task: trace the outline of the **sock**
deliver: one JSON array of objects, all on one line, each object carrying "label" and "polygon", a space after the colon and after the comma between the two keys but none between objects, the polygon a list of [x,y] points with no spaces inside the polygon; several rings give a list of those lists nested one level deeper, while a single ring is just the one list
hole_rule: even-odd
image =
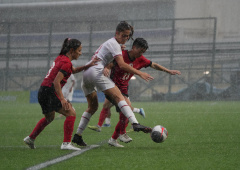
[{"label": "sock", "polygon": [[87,125],[90,120],[90,119],[92,115],[90,113],[86,112],[84,112],[82,116],[77,130],[77,134],[80,136],[81,136]]},{"label": "sock", "polygon": [[111,110],[108,108],[103,108],[100,114],[98,125],[98,126],[102,127],[103,123],[107,116],[109,111]]},{"label": "sock", "polygon": [[41,119],[37,124],[32,132],[29,136],[30,138],[35,139],[48,124],[49,124],[45,118],[45,117]]},{"label": "sock", "polygon": [[123,114],[126,116],[131,123],[138,123],[138,122],[134,114],[131,109],[126,102],[127,101],[122,100],[124,101],[120,101],[118,104],[118,106]]},{"label": "sock", "polygon": [[140,109],[138,108],[134,108],[133,111],[135,113],[140,113]]},{"label": "sock", "polygon": [[106,124],[110,124],[111,118],[106,118],[105,121]]},{"label": "sock", "polygon": [[116,140],[119,136],[120,132],[121,127],[120,129],[121,124],[121,120],[120,119],[117,125],[116,124],[115,130],[112,136],[112,138]]},{"label": "sock", "polygon": [[74,125],[76,117],[74,116],[67,116],[64,123],[64,138],[63,142],[71,142],[72,135],[74,127]]},{"label": "sock", "polygon": [[124,114],[120,112],[120,129],[119,133],[122,135],[126,133],[126,128],[128,124],[128,120]]}]

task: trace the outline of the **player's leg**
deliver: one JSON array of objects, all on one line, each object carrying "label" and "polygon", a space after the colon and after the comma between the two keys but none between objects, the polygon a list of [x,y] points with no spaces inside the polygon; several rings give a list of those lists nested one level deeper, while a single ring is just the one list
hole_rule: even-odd
[{"label": "player's leg", "polygon": [[133,108],[133,112],[135,113],[139,113],[142,117],[143,116],[144,119],[145,117],[145,113],[143,108]]},{"label": "player's leg", "polygon": [[92,130],[99,132],[101,132],[101,128],[103,124],[104,121],[108,115],[110,111],[110,108],[113,106],[111,102],[108,101],[110,100],[105,99],[103,106],[103,108],[101,112],[100,113],[99,120],[98,124],[94,126],[90,126],[89,124],[88,128],[90,128]]},{"label": "player's leg", "polygon": [[115,88],[108,89],[102,92],[104,92],[107,98],[108,97],[109,97],[113,104],[114,104],[119,107],[119,108],[121,111],[128,119],[133,125],[134,131],[143,131],[145,133],[149,133],[151,132],[151,128],[144,126],[139,124],[132,110],[129,106],[125,100],[125,99],[121,93],[117,86],[113,87]]},{"label": "player's leg", "polygon": [[111,107],[114,105],[112,103],[108,101],[107,105],[104,106],[103,104],[103,107],[106,107],[110,109],[106,110],[107,111],[107,115],[103,121],[103,117],[102,120],[103,122],[105,119],[105,124],[102,125],[102,127],[110,127],[111,119]]},{"label": "player's leg", "polygon": [[110,127],[111,125],[111,111],[110,108],[107,116],[105,119],[105,125],[104,123],[102,127]]},{"label": "player's leg", "polygon": [[58,112],[66,117],[65,121],[64,122],[64,137],[63,142],[61,146],[61,149],[74,150],[81,150],[81,149],[76,147],[71,144],[71,140],[74,127],[75,120],[76,118],[76,114],[75,110],[71,105],[69,102],[70,109],[68,110],[64,110],[62,107]]},{"label": "player's leg", "polygon": [[24,137],[24,141],[31,149],[35,149],[36,148],[34,144],[34,142],[36,138],[44,129],[47,125],[51,123],[54,117],[55,113],[54,111],[52,112],[51,112],[47,114],[44,115],[46,116],[38,121],[40,122],[38,122],[33,130],[30,135],[25,138]]},{"label": "player's leg", "polygon": [[78,125],[77,131],[73,138],[72,142],[73,142],[79,145],[80,146],[86,146],[86,144],[83,140],[82,138],[82,134],[85,129],[87,125],[90,120],[91,116],[97,111],[98,107],[98,100],[96,91],[93,92],[86,96],[88,103],[88,108],[83,114],[80,120],[79,127]]},{"label": "player's leg", "polygon": [[[52,108],[52,103],[58,102],[58,101],[61,102],[59,100],[53,92],[52,89],[52,88],[47,87],[43,87],[41,86],[38,92],[38,100],[42,110],[42,114],[43,113],[45,117],[39,120],[39,122],[38,122],[33,130],[30,135],[25,138],[24,137],[24,142],[32,149],[34,149],[35,148],[34,143],[34,141],[39,134],[43,131],[46,126],[52,122],[55,116],[55,112],[53,106]],[[55,105],[60,108],[61,107],[61,103],[60,102],[60,106],[59,103]]]},{"label": "player's leg", "polygon": [[[119,129],[120,127],[119,134],[119,140],[123,142],[127,143],[132,141],[132,138],[129,137],[126,132],[126,127],[128,126],[128,122],[129,122],[127,118],[120,112],[120,124]],[[131,108],[132,109],[133,109],[131,105],[131,103],[128,97],[126,96],[124,96],[125,99],[127,103]]]},{"label": "player's leg", "polygon": [[113,105],[109,100],[105,99],[103,106],[103,108],[100,114],[100,115],[98,124],[101,128],[103,124],[105,119],[108,117],[111,117],[111,111],[110,110]]}]

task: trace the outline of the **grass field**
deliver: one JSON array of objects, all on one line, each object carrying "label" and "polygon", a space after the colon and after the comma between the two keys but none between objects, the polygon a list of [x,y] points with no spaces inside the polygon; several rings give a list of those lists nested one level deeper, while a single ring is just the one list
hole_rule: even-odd
[{"label": "grass field", "polygon": [[[153,127],[160,124],[167,128],[169,135],[165,142],[158,144],[153,142],[148,134],[132,132],[128,135],[133,138],[132,143],[124,144],[125,148],[116,148],[108,146],[106,143],[97,148],[85,152],[77,156],[62,162],[50,166],[44,169],[71,169],[92,170],[96,169],[100,170],[105,169],[133,169],[142,170],[149,169],[153,170],[166,169],[170,170],[179,169],[202,169],[206,170],[211,169],[240,169],[240,102],[207,102],[178,102],[132,103],[136,107],[144,107],[146,114],[146,119],[143,119],[140,115],[136,115],[139,123]],[[23,142],[23,138],[30,134],[32,130],[40,118],[42,118],[40,107],[38,104],[28,104],[25,99],[17,102],[1,102],[0,105],[0,131],[1,135],[0,140],[0,169],[24,169],[73,152],[59,149],[63,139],[63,127],[64,119],[54,120],[38,137],[35,142],[37,149],[33,150],[29,149]],[[113,108],[112,111],[111,128],[102,128],[102,132],[96,132],[86,129],[83,135],[84,139],[89,145],[103,143],[111,137],[118,119],[118,115]],[[86,104],[74,104],[77,112],[77,117],[74,132],[76,131],[81,115],[86,108]],[[89,125],[96,125],[99,117],[99,110],[92,118]]]}]

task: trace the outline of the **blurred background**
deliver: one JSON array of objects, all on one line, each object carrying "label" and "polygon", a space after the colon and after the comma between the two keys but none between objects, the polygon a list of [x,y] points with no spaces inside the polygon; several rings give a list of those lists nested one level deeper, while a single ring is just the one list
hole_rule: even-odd
[{"label": "blurred background", "polygon": [[[73,62],[74,66],[84,65],[92,56],[97,48],[104,42],[114,36],[116,27],[119,21],[125,20],[135,27],[134,38],[141,37],[145,38],[149,44],[149,48],[143,56],[167,68],[182,71],[182,76],[171,76],[163,72],[156,71],[150,68],[141,70],[150,73],[155,79],[147,84],[137,76],[130,81],[130,97],[132,101],[179,101],[202,100],[240,100],[240,21],[239,0],[142,0],[80,0],[76,1],[52,0],[0,0],[0,97],[0,101],[12,99],[8,94],[13,91],[26,92],[35,95],[43,79],[47,73],[53,61],[57,57],[64,39],[68,37],[79,39],[83,45],[83,53],[79,60]],[[82,76],[80,72],[76,76],[78,84],[75,90],[81,93],[80,87]],[[132,41],[128,41],[126,49],[131,49]],[[80,95],[75,94],[75,99]]]}]

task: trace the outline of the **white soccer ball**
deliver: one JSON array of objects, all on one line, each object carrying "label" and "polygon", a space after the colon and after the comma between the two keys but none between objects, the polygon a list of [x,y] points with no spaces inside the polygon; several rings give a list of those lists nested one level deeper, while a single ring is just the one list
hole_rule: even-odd
[{"label": "white soccer ball", "polygon": [[154,142],[159,143],[163,142],[167,139],[168,135],[168,132],[166,128],[160,125],[155,126],[153,129],[152,127],[151,138]]}]

